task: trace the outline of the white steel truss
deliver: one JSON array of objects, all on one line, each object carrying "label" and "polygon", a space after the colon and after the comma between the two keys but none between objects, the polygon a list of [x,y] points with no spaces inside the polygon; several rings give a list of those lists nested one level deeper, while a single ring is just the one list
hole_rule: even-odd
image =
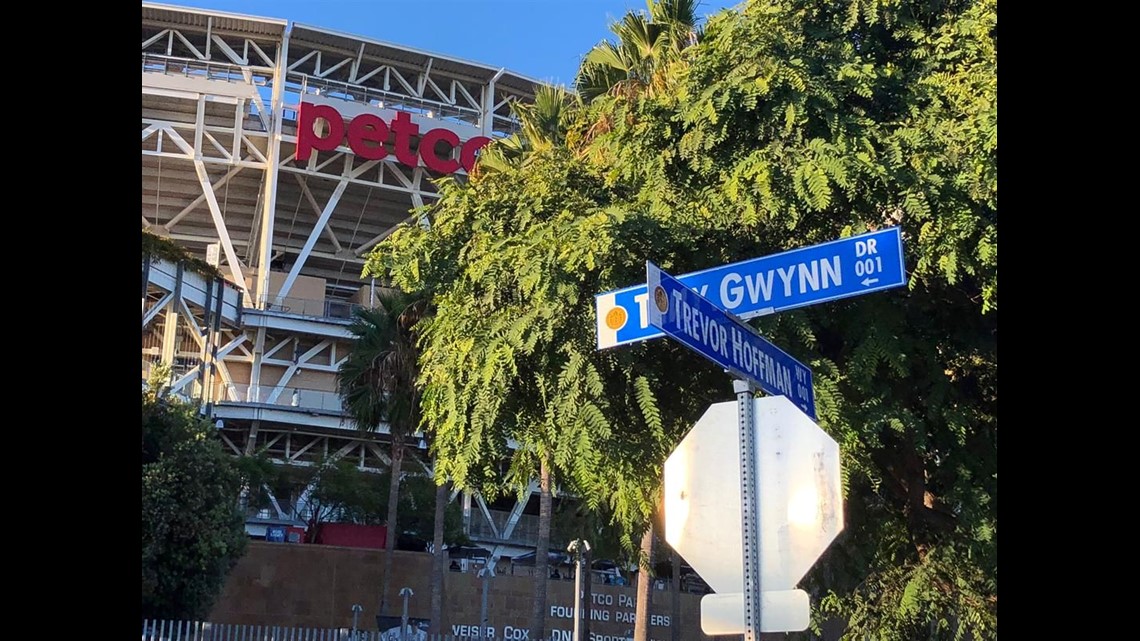
[{"label": "white steel truss", "polygon": [[[145,3],[142,38],[143,110],[141,137],[144,171],[143,226],[200,252],[218,244],[226,277],[246,293],[250,304],[262,310],[290,296],[297,276],[310,275],[327,280],[330,296],[345,296],[360,284],[359,275],[367,253],[417,210],[438,197],[431,181],[435,176],[425,166],[407,167],[393,159],[359,160],[347,146],[313,155],[305,162],[295,161],[297,105],[306,95],[394,109],[467,125],[472,133],[500,136],[516,129],[509,107],[514,101],[532,99],[534,83],[499,69],[309,27],[287,28],[285,21],[205,12]],[[275,260],[287,263],[288,281],[270,293]],[[306,204],[306,215],[296,216],[297,204]],[[197,183],[197,193],[189,192],[188,177]],[[293,174],[293,179],[280,181],[280,173]],[[314,220],[307,213],[321,211]]]},{"label": "white steel truss", "polygon": [[[336,389],[336,372],[349,349],[348,312],[366,291],[359,274],[369,251],[438,196],[433,180],[439,177],[422,162],[409,167],[391,155],[379,161],[357,157],[349,146],[313,151],[304,163],[296,160],[299,103],[331,100],[335,105],[404,112],[466,132],[461,136],[502,136],[517,130],[510,105],[532,100],[536,82],[498,68],[277,20],[144,3],[141,45],[142,73],[141,148],[143,164],[142,229],[173,241],[198,258],[214,256],[223,279],[205,279],[172,263],[154,259],[144,264],[142,305],[143,377],[160,361],[173,365],[172,390],[197,400],[223,428],[219,436],[235,455],[262,451],[282,465],[309,465],[338,456],[355,462],[360,469],[378,473],[389,466],[386,425],[372,433],[359,432],[344,413]],[[523,499],[504,520],[479,499],[479,515],[500,539],[512,536],[527,501]],[[273,497],[279,516],[298,507]],[[407,473],[427,473],[423,456],[407,457],[420,462]],[[313,307],[313,287],[324,287]]]}]

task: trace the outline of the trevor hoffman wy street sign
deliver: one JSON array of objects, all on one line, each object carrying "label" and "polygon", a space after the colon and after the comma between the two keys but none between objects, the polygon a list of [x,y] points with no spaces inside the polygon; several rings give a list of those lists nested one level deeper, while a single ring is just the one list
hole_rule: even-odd
[{"label": "trevor hoffman wy street sign", "polygon": [[648,307],[649,324],[735,374],[750,381],[769,394],[786,396],[813,420],[816,414],[811,370],[761,336],[753,329],[718,307],[647,260],[647,282],[652,300]]}]

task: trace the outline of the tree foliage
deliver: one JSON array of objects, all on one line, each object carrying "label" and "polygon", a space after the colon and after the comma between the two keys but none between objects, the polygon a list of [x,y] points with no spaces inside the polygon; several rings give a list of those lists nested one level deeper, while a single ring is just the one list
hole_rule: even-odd
[{"label": "tree foliage", "polygon": [[585,56],[576,78],[575,86],[584,100],[593,100],[608,93],[627,96],[657,96],[672,88],[670,66],[679,61],[682,49],[696,41],[696,2],[692,0],[647,0],[647,11],[639,12],[629,11],[618,21],[610,25],[610,30],[616,37],[616,41],[605,40],[592,48]]},{"label": "tree foliage", "polygon": [[[435,528],[434,520],[436,505],[436,483],[431,477],[417,475],[404,477],[400,495],[401,535],[417,545],[432,542]],[[463,531],[462,510],[459,501],[448,501],[448,496],[444,495],[444,521],[442,525],[443,544],[449,547],[472,544],[469,538]]]},{"label": "tree foliage", "polygon": [[683,273],[895,225],[902,230],[909,287],[764,317],[756,327],[813,370],[819,424],[838,440],[843,454],[847,529],[802,584],[814,596],[816,624],[833,615],[846,621],[848,638],[994,638],[996,625],[996,375],[997,371],[996,8],[995,0],[840,0],[756,0],[711,18],[696,43],[659,71],[670,90],[605,93],[560,115],[565,142],[531,150],[525,163],[475,176],[465,185],[445,179],[439,202],[379,246],[368,269],[431,296],[439,312],[423,333],[425,424],[434,434],[433,450],[456,484],[488,492],[521,487],[549,460],[556,486],[571,489],[593,507],[606,506],[630,543],[644,531],[656,502],[663,459],[708,403],[731,397],[724,373],[664,340],[597,352],[592,295],[643,281],[646,258],[673,273]]},{"label": "tree foliage", "polygon": [[375,525],[384,523],[386,511],[386,484],[378,483],[378,475],[362,471],[349,460],[339,459],[302,469],[304,485],[309,491],[306,502],[308,507],[307,522],[310,537],[315,537],[320,523],[335,522]]},{"label": "tree foliage", "polygon": [[415,327],[426,312],[427,302],[425,298],[395,290],[381,291],[377,307],[357,310],[350,328],[354,341],[348,355],[338,368],[337,384],[345,409],[355,422],[359,430],[373,432],[383,423],[387,426],[390,442],[390,478],[395,479],[389,486],[386,526],[391,535],[387,539],[381,579],[379,612],[384,613],[387,605],[394,549],[398,535],[399,491],[406,439],[415,432],[420,421],[421,405],[421,391],[418,382],[418,353]]},{"label": "tree foliage", "polygon": [[152,386],[142,394],[142,614],[144,618],[167,619],[200,619],[205,617],[223,587],[227,575],[245,551],[247,540],[242,516],[236,505],[240,483],[233,461],[221,448],[208,422],[199,418],[193,407],[168,396],[157,386]]}]

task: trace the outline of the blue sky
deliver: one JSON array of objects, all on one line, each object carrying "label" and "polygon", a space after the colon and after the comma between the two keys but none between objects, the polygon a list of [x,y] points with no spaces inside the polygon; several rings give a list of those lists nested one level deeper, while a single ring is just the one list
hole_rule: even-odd
[{"label": "blue sky", "polygon": [[[572,81],[581,57],[596,43],[612,36],[607,26],[630,10],[645,9],[645,0],[167,0],[160,3],[283,19],[496,66],[504,66],[512,71],[538,80],[569,85]],[[696,13],[701,18],[739,4],[741,0],[701,0]]]}]

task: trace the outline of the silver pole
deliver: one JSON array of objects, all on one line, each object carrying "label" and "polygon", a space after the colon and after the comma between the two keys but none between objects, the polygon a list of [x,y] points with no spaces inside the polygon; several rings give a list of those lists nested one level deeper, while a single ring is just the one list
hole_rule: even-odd
[{"label": "silver pole", "polygon": [[351,609],[353,613],[352,635],[353,639],[356,639],[358,635],[358,622],[359,616],[363,609],[360,604],[353,604]]},{"label": "silver pole", "polygon": [[[573,641],[581,641],[582,615],[583,564],[582,561],[582,555],[578,552],[576,560],[574,614],[573,635],[572,637]],[[577,552],[577,540],[572,544]]]},{"label": "silver pole", "polygon": [[746,380],[733,380],[733,387],[737,397],[739,422],[741,485],[743,559],[744,581],[744,616],[745,632],[744,641],[759,641],[761,626],[761,608],[760,561],[761,557],[757,486],[757,460],[755,430],[755,414],[754,387]]},{"label": "silver pole", "polygon": [[568,552],[576,556],[575,588],[573,641],[582,641],[583,637],[588,634],[588,626],[584,626],[582,605],[584,590],[584,580],[588,580],[587,570],[584,565],[591,547],[587,541],[579,539],[571,542],[568,546]]},{"label": "silver pole", "polygon": [[408,600],[414,593],[410,588],[405,587],[400,590],[399,594],[403,597],[403,605],[401,621],[400,641],[406,641],[406,633],[408,625]]},{"label": "silver pole", "polygon": [[488,566],[484,566],[477,574],[482,580],[481,609],[479,621],[478,641],[485,641],[488,621],[488,590],[490,574]]}]

